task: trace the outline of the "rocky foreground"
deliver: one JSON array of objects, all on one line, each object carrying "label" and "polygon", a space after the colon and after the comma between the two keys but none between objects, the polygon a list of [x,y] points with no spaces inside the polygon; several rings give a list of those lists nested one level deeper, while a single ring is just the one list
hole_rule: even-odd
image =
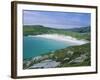
[{"label": "rocky foreground", "polygon": [[29,59],[25,59],[23,63],[23,69],[34,69],[47,68],[51,68],[64,67],[68,67],[83,66],[89,66],[91,65],[90,56],[91,56],[90,53],[91,49],[90,51],[90,43],[85,44],[76,46],[74,46],[70,47],[54,51],[52,51],[48,53],[44,54],[40,56],[34,57]]}]

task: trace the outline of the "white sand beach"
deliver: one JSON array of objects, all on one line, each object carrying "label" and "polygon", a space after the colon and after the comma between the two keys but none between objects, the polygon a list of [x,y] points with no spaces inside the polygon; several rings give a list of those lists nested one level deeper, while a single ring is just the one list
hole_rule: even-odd
[{"label": "white sand beach", "polygon": [[31,36],[31,35],[28,37],[39,37],[49,39],[58,40],[62,41],[66,41],[70,43],[77,44],[75,45],[80,45],[90,42],[86,40],[79,40],[73,37],[69,36],[62,35],[56,34],[43,34],[41,35]]}]

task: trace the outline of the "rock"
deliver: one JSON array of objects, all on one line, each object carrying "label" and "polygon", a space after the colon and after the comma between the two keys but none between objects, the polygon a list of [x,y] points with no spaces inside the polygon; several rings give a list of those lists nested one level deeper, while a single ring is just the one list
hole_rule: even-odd
[{"label": "rock", "polygon": [[80,63],[84,61],[87,57],[86,54],[84,54],[79,57],[75,58],[75,59],[70,61],[69,63]]},{"label": "rock", "polygon": [[72,55],[75,53],[72,51],[68,51],[67,54]]},{"label": "rock", "polygon": [[68,58],[64,58],[64,61],[67,60],[71,59],[67,57]]},{"label": "rock", "polygon": [[31,63],[31,61],[27,61],[25,64],[25,67],[28,67]]},{"label": "rock", "polygon": [[43,56],[38,56],[33,58],[32,57],[32,61],[36,60],[40,60],[42,57]]},{"label": "rock", "polygon": [[34,68],[32,69],[37,68],[53,68],[58,66],[59,64],[60,66],[60,62],[53,61],[53,60],[48,59],[43,61],[42,61],[39,63],[37,63],[33,65],[30,67],[29,68],[31,69]]}]

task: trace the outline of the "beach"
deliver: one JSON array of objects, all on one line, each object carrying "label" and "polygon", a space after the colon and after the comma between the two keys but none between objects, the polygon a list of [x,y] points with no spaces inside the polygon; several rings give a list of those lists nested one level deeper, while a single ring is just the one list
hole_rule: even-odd
[{"label": "beach", "polygon": [[29,35],[29,37],[39,37],[43,38],[56,40],[63,41],[75,44],[76,45],[80,45],[88,43],[89,41],[81,39],[81,40],[75,38],[70,36],[61,35],[57,34],[43,34],[39,35],[34,35],[36,36]]}]

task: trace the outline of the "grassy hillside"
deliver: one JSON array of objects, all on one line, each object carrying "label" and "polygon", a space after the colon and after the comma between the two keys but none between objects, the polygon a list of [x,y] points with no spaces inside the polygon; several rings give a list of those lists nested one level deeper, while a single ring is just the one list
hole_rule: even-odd
[{"label": "grassy hillside", "polygon": [[90,65],[90,44],[83,44],[85,45],[75,46],[71,47],[59,50],[54,53],[56,57],[57,57],[59,58],[55,60],[60,61],[61,61],[60,67],[64,66],[62,67],[71,66],[85,66]]},{"label": "grassy hillside", "polygon": [[91,31],[90,26],[86,27],[84,27],[78,28],[69,29],[67,30],[72,31],[82,33],[87,33]]},{"label": "grassy hillside", "polygon": [[39,25],[24,25],[23,30],[23,34],[24,36],[31,35],[45,34],[56,34],[54,33],[66,35],[74,37],[78,39],[83,39],[90,40],[90,28],[87,27],[81,28],[67,29],[58,29],[50,28]]}]

